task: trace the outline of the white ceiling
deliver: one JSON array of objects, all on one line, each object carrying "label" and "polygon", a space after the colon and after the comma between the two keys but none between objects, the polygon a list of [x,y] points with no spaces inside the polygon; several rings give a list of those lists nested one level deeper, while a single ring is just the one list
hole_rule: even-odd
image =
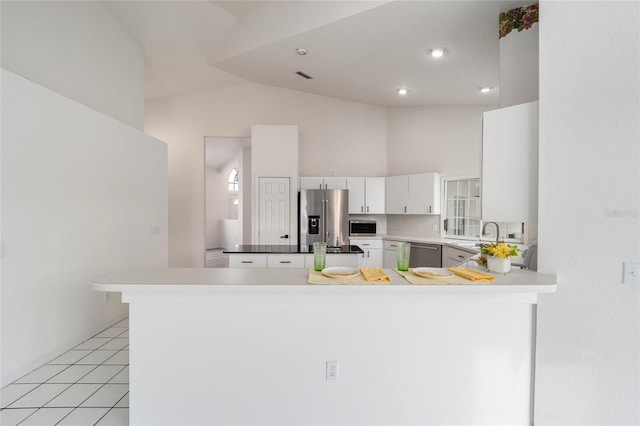
[{"label": "white ceiling", "polygon": [[[145,93],[148,100],[196,91],[242,84],[248,81],[382,106],[458,105],[498,104],[498,90],[483,96],[477,91],[480,86],[488,85],[499,88],[498,13],[533,1],[429,1],[425,0],[365,1],[213,1],[106,1],[106,5],[142,48],[145,54]],[[438,61],[425,54],[430,47],[446,46],[450,53]],[[410,92],[406,97],[399,97],[394,90],[406,86]],[[296,47],[305,47],[309,52],[305,57],[296,54]],[[298,70],[314,77],[310,81],[295,75]]]},{"label": "white ceiling", "polygon": [[250,147],[251,143],[251,138],[233,137],[205,137],[205,163],[206,167],[215,169],[220,173],[226,168],[230,166],[233,159],[237,158],[239,151],[246,147]]}]

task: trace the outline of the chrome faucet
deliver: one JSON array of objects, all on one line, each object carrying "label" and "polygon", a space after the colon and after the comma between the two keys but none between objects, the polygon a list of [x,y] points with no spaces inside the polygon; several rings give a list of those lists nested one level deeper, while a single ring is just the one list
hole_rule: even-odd
[{"label": "chrome faucet", "polygon": [[500,243],[499,242],[499,237],[500,233],[499,231],[499,227],[498,223],[494,222],[486,222],[483,224],[481,236],[486,234],[485,230],[487,225],[491,224],[495,225],[496,229],[496,244]]}]

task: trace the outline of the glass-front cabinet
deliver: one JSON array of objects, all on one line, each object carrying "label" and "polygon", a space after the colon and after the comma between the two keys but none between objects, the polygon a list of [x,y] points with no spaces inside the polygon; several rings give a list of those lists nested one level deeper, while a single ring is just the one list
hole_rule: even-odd
[{"label": "glass-front cabinet", "polygon": [[446,203],[446,210],[444,222],[445,237],[466,238],[474,239],[479,237],[481,230],[481,222],[480,215],[481,211],[480,196],[480,178],[465,178],[463,179],[445,179],[444,190],[444,199]]}]

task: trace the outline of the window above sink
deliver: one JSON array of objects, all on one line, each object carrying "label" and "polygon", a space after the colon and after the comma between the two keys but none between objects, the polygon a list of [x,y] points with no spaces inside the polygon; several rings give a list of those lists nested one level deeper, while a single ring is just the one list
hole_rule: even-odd
[{"label": "window above sink", "polygon": [[[443,237],[449,239],[471,240],[470,246],[476,245],[474,241],[491,242],[496,240],[496,228],[492,226],[487,227],[487,234],[481,235],[482,222],[481,217],[480,177],[452,177],[443,179],[443,209],[442,213],[443,223]],[[523,243],[525,234],[525,224],[516,222],[498,222],[500,229],[499,240],[514,243]]]}]

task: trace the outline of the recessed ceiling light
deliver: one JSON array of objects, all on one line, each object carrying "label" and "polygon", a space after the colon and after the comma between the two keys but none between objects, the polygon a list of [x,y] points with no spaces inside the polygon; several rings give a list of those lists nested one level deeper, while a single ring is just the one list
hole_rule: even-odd
[{"label": "recessed ceiling light", "polygon": [[480,87],[479,89],[481,93],[487,93],[492,91],[495,89],[491,86],[483,86],[485,87]]},{"label": "recessed ceiling light", "polygon": [[303,48],[297,48],[296,51],[299,55],[303,56],[307,54],[308,53],[307,49]]},{"label": "recessed ceiling light", "polygon": [[397,88],[397,92],[400,96],[404,96],[408,94],[408,89],[404,88],[399,88],[398,90]]},{"label": "recessed ceiling light", "polygon": [[440,47],[438,48],[434,48],[429,50],[430,55],[435,58],[439,58],[447,54],[448,53],[447,49]]}]

